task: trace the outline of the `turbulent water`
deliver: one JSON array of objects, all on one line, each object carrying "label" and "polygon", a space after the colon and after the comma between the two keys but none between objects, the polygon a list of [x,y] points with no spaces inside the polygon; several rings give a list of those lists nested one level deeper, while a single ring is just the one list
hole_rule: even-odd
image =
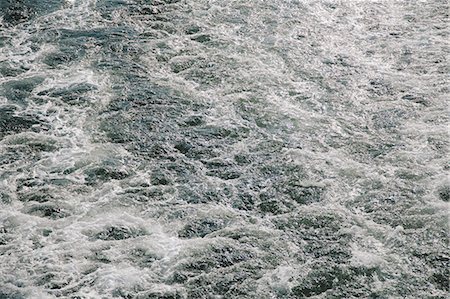
[{"label": "turbulent water", "polygon": [[161,298],[255,299],[332,298],[446,298],[449,290],[448,203],[450,195],[449,170],[448,106],[448,0],[413,1],[195,0],[0,0],[0,298]]}]

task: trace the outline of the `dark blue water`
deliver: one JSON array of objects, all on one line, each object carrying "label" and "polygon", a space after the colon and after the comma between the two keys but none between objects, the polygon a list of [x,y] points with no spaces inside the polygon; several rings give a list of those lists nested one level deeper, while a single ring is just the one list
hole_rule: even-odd
[{"label": "dark blue water", "polygon": [[447,1],[360,1],[66,0],[0,0],[0,298],[206,298],[210,299],[379,298],[445,298],[449,290],[448,207],[450,192],[448,154],[448,5]]}]

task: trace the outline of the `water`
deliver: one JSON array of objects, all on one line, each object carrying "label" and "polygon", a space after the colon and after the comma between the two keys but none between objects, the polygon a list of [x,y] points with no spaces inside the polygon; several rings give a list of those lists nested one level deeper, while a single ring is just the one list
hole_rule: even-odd
[{"label": "water", "polygon": [[284,0],[265,1],[161,0],[0,0],[0,298],[214,298],[445,298],[449,289],[448,212],[450,185],[448,178],[448,41],[448,1],[306,1]]}]

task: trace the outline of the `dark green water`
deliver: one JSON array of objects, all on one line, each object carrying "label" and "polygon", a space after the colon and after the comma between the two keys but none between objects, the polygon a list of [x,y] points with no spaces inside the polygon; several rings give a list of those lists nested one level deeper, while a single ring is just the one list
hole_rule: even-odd
[{"label": "dark green water", "polygon": [[445,298],[449,290],[448,205],[450,193],[448,154],[448,1],[341,1],[85,0],[0,0],[0,298],[9,298],[181,298],[235,299],[356,298]]}]

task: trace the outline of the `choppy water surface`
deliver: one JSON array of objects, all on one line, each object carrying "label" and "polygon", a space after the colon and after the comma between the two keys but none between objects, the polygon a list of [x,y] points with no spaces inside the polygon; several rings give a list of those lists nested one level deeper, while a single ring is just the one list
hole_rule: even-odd
[{"label": "choppy water surface", "polygon": [[0,0],[0,298],[264,298],[445,298],[449,288],[448,222],[447,213],[450,190],[448,178],[448,61],[448,2],[443,0],[415,1],[315,1],[276,0],[270,1],[167,0]]}]

